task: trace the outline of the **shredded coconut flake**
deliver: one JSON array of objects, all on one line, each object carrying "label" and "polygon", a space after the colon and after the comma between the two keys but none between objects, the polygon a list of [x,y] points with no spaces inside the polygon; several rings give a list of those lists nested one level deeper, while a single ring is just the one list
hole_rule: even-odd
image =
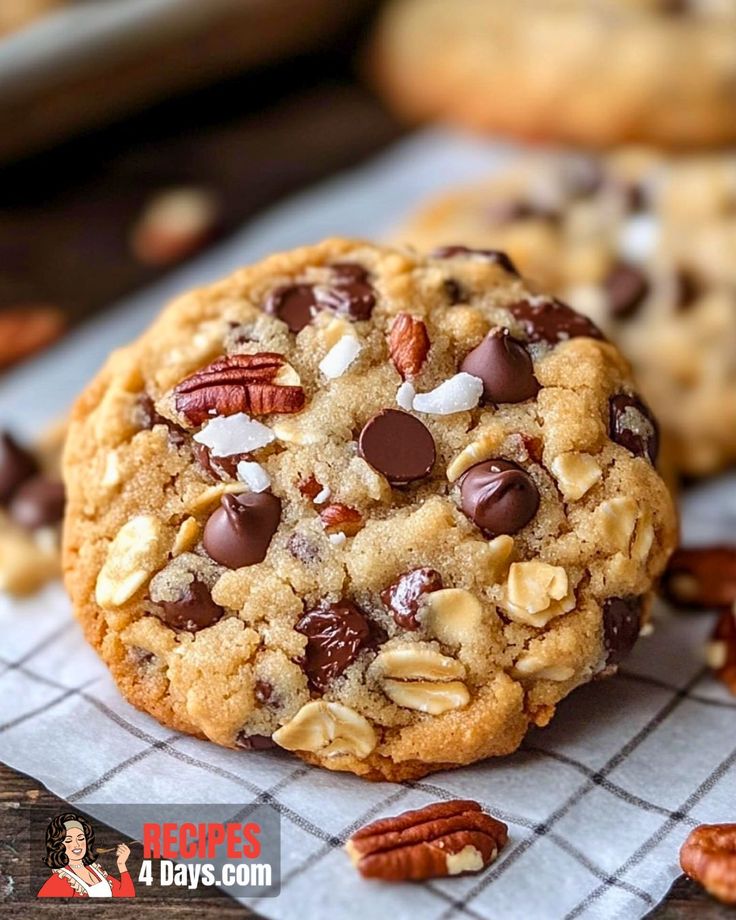
[{"label": "shredded coconut flake", "polygon": [[399,406],[406,411],[411,411],[413,407],[413,403],[416,391],[413,385],[410,381],[404,381],[398,389],[396,395],[396,401]]},{"label": "shredded coconut flake", "polygon": [[238,413],[231,416],[224,417],[220,416],[214,418],[203,427],[200,432],[194,435],[194,440],[208,447],[214,456],[228,456],[239,453],[247,453],[258,449],[266,445],[275,439],[273,432],[266,426],[243,413]]},{"label": "shredded coconut flake", "polygon": [[329,498],[331,494],[331,490],[328,486],[324,486],[318,494],[314,497],[313,502],[315,504],[322,504],[326,502]]},{"label": "shredded coconut flake", "polygon": [[477,406],[483,393],[483,382],[478,378],[462,371],[441,384],[431,392],[415,395],[413,402],[413,410],[420,412],[439,415],[448,415],[457,412],[471,409]]},{"label": "shredded coconut flake", "polygon": [[362,346],[356,337],[352,335],[344,335],[331,348],[319,364],[320,371],[329,379],[334,379],[342,376],[361,351]]},{"label": "shredded coconut flake", "polygon": [[271,480],[265,468],[256,462],[244,461],[240,461],[237,465],[237,474],[239,479],[248,485],[249,489],[253,492],[259,493],[267,490],[271,484]]},{"label": "shredded coconut flake", "polygon": [[658,244],[660,235],[660,228],[657,218],[650,214],[641,214],[628,218],[622,225],[618,240],[618,249],[622,256],[628,261],[636,263],[644,262],[652,257]]},{"label": "shredded coconut flake", "polygon": [[336,546],[343,545],[346,541],[346,537],[345,533],[341,532],[337,532],[329,535],[329,539],[330,543]]}]

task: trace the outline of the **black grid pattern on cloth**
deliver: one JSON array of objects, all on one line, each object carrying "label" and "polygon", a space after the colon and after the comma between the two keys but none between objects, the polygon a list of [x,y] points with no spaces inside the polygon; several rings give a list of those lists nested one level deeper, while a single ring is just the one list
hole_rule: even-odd
[{"label": "black grid pattern on cloth", "polygon": [[[525,829],[529,833],[507,850],[493,867],[459,900],[430,882],[426,887],[445,909],[439,916],[444,919],[459,914],[478,920],[486,920],[487,915],[472,907],[472,902],[540,839],[545,837],[585,868],[597,884],[569,914],[569,920],[579,916],[611,887],[622,889],[651,907],[654,902],[650,895],[624,878],[629,869],[643,861],[676,826],[696,824],[689,814],[696,803],[725,776],[736,760],[736,749],[723,761],[677,810],[673,811],[630,792],[608,779],[608,775],[618,766],[671,715],[684,700],[707,706],[715,705],[736,708],[735,704],[705,697],[693,691],[708,669],[701,669],[682,687],[626,671],[621,678],[653,685],[670,693],[670,697],[635,735],[616,751],[600,769],[594,770],[578,760],[556,751],[525,744],[526,752],[561,762],[582,774],[585,779],[542,824],[481,800],[482,806],[501,819]],[[49,702],[0,726],[1,733],[74,696],[79,696],[123,730],[146,743],[146,747],[108,770],[92,782],[68,796],[70,802],[81,801],[98,790],[125,769],[157,751],[235,783],[254,796],[254,801],[240,810],[245,814],[257,804],[268,803],[275,807],[283,817],[320,842],[320,846],[290,871],[282,880],[282,894],[292,881],[343,844],[351,834],[380,815],[396,807],[415,789],[445,800],[455,798],[452,794],[427,781],[408,782],[392,790],[337,833],[331,834],[279,800],[279,793],[305,776],[311,769],[302,764],[266,789],[233,772],[179,750],[174,746],[183,736],[176,734],[156,738],[130,722],[86,690],[95,678],[77,686],[68,686],[34,670],[30,661],[71,626],[66,624],[48,634],[16,660],[0,659],[5,668],[0,677],[11,669],[59,691],[59,695]],[[639,809],[660,815],[663,819],[657,831],[613,873],[607,873],[571,842],[554,830],[555,825],[586,795],[597,786]]]}]

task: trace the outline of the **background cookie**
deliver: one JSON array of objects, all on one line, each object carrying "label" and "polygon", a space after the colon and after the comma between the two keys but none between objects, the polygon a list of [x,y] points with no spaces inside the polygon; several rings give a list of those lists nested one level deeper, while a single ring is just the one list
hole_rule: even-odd
[{"label": "background cookie", "polygon": [[599,161],[574,158],[529,158],[488,183],[448,193],[419,211],[395,236],[424,250],[449,241],[505,249],[528,276],[595,320],[634,364],[636,378],[671,440],[673,460],[681,471],[694,475],[710,473],[736,459],[736,156],[719,155],[672,159],[632,148]]},{"label": "background cookie", "polygon": [[384,15],[376,37],[371,61],[377,82],[395,108],[410,119],[441,118],[485,131],[535,139],[563,140],[599,147],[632,141],[675,146],[696,146],[733,141],[736,136],[736,7],[728,0],[568,0],[394,0]]},{"label": "background cookie", "polygon": [[429,259],[362,243],[333,240],[272,258],[174,302],[141,340],[112,357],[75,406],[64,460],[70,500],[65,533],[65,578],[83,626],[129,700],[176,728],[245,749],[279,745],[316,764],[378,778],[402,779],[516,749],[530,723],[547,724],[558,701],[580,683],[611,671],[635,641],[647,612],[649,591],[675,542],[672,502],[652,464],[657,448],[657,425],[633,390],[627,364],[591,323],[550,298],[530,296],[506,255],[450,248]]}]

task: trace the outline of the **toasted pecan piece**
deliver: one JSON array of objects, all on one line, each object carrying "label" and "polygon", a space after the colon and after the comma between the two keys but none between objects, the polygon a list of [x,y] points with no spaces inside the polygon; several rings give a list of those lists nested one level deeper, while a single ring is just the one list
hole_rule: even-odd
[{"label": "toasted pecan piece", "polygon": [[680,851],[680,864],[684,872],[692,879],[700,884],[712,895],[726,904],[736,904],[736,822],[723,824],[700,825],[691,832]]},{"label": "toasted pecan piece", "polygon": [[281,354],[265,352],[257,354],[236,354],[220,358],[181,381],[174,390],[176,409],[194,426],[201,425],[214,415],[227,416],[242,412],[253,415],[298,413],[304,407],[305,395],[297,375]]},{"label": "toasted pecan piece", "polygon": [[386,881],[420,880],[481,871],[493,861],[508,840],[507,825],[484,813],[478,803],[464,799],[430,805],[398,816],[377,821],[356,832],[347,842],[346,849],[358,871],[366,878],[374,878]]}]

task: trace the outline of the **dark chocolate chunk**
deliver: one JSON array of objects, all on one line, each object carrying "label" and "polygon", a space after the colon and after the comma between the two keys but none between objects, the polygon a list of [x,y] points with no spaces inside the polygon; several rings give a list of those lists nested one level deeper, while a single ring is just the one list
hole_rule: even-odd
[{"label": "dark chocolate chunk", "polygon": [[607,654],[607,664],[617,664],[631,651],[639,635],[642,607],[641,598],[635,596],[607,598],[603,606],[603,622],[604,644]]},{"label": "dark chocolate chunk", "polygon": [[487,249],[475,249],[463,245],[455,244],[442,246],[435,249],[430,253],[430,258],[441,259],[448,259],[460,256],[474,257],[483,259],[498,264],[506,271],[515,275],[519,274],[518,270],[508,255],[503,251]]},{"label": "dark chocolate chunk", "polygon": [[539,385],[535,377],[531,358],[524,344],[511,336],[506,328],[496,328],[486,335],[482,342],[466,356],[461,365],[461,370],[481,379],[484,387],[484,401],[491,403],[517,403],[535,397],[539,389]]},{"label": "dark chocolate chunk", "polygon": [[436,455],[434,439],[429,431],[421,421],[406,412],[392,409],[386,409],[372,417],[364,426],[359,437],[359,455],[376,470],[381,473],[393,484],[405,484],[427,476],[431,471]]},{"label": "dark chocolate chunk", "polygon": [[291,332],[297,333],[311,322],[313,315],[320,309],[318,305],[314,286],[310,284],[294,284],[278,287],[271,292],[265,303],[265,312],[276,317],[286,323]]},{"label": "dark chocolate chunk", "polygon": [[290,535],[287,541],[287,548],[292,556],[305,565],[311,565],[317,562],[320,558],[320,554],[319,547],[310,541],[307,537],[297,532]]},{"label": "dark chocolate chunk", "polygon": [[682,311],[687,310],[698,297],[701,289],[698,279],[690,272],[686,269],[680,269],[675,272],[673,279],[674,301],[675,306],[678,311]]},{"label": "dark chocolate chunk", "polygon": [[0,437],[0,504],[7,504],[19,486],[38,471],[38,465],[34,457],[27,451],[7,432],[1,432]]},{"label": "dark chocolate chunk", "polygon": [[189,437],[186,431],[180,426],[161,415],[156,411],[153,399],[145,392],[138,397],[138,404],[143,430],[151,430],[157,425],[163,425],[167,428],[169,441],[174,447],[179,447],[186,443]]},{"label": "dark chocolate chunk", "polygon": [[263,704],[267,702],[271,699],[273,692],[273,686],[269,683],[263,680],[257,679],[254,686],[254,695],[257,701]]},{"label": "dark chocolate chunk", "polygon": [[443,287],[450,304],[454,306],[462,302],[465,298],[460,284],[453,278],[443,280]]},{"label": "dark chocolate chunk", "polygon": [[193,452],[202,469],[213,479],[219,481],[228,481],[237,480],[237,464],[242,461],[250,459],[250,454],[244,453],[220,457],[213,455],[207,446],[195,441],[193,445]]},{"label": "dark chocolate chunk", "polygon": [[637,395],[623,393],[613,396],[610,400],[610,438],[638,457],[647,457],[652,464],[656,463],[659,446],[659,429],[657,421],[649,408]]},{"label": "dark chocolate chunk", "polygon": [[270,736],[265,735],[253,734],[249,735],[244,732],[240,732],[237,737],[234,745],[241,750],[252,750],[256,751],[273,749],[277,746]]},{"label": "dark chocolate chunk", "polygon": [[615,266],[604,280],[603,287],[607,300],[608,309],[614,318],[621,320],[630,318],[636,313],[650,292],[650,284],[648,278],[638,267],[625,263],[620,263]]},{"label": "dark chocolate chunk", "polygon": [[501,534],[514,534],[523,528],[535,515],[539,506],[539,493],[534,482],[527,472],[512,461],[493,459],[474,465],[460,479],[462,511],[488,536],[492,537]]},{"label": "dark chocolate chunk", "polygon": [[314,289],[319,308],[329,310],[354,321],[369,320],[376,301],[375,292],[369,280],[368,273],[363,266],[355,263],[339,263],[332,266],[334,281],[328,286],[319,286]]},{"label": "dark chocolate chunk", "polygon": [[351,601],[343,599],[339,602],[323,606],[306,612],[296,624],[295,629],[308,637],[303,666],[311,688],[321,694],[355,659],[362,648],[372,643],[373,636],[369,622],[363,612]]},{"label": "dark chocolate chunk", "polygon": [[416,616],[424,596],[429,593],[442,589],[443,585],[441,575],[435,570],[428,567],[414,569],[404,574],[395,582],[381,592],[381,598],[384,604],[392,611],[395,622],[401,627],[407,630],[417,630],[419,626]]},{"label": "dark chocolate chunk", "polygon": [[16,492],[9,506],[9,512],[14,521],[21,526],[31,530],[60,523],[63,517],[65,504],[65,492],[63,483],[59,480],[50,478],[41,473],[24,482]]},{"label": "dark chocolate chunk", "polygon": [[203,538],[204,548],[213,560],[229,568],[234,569],[259,563],[265,558],[272,538],[280,523],[281,505],[280,499],[268,492],[236,495],[228,494],[222,497],[220,507],[210,517],[205,527]]},{"label": "dark chocolate chunk", "polygon": [[572,308],[558,300],[539,298],[533,301],[525,300],[512,304],[508,309],[521,324],[530,342],[544,342],[551,345],[577,337],[604,338],[600,330],[586,317],[576,312]]},{"label": "dark chocolate chunk", "polygon": [[177,600],[159,602],[163,612],[161,618],[165,623],[175,629],[193,632],[209,627],[218,621],[224,615],[224,609],[213,601],[209,588],[203,583],[196,579],[187,585],[182,594]]}]

